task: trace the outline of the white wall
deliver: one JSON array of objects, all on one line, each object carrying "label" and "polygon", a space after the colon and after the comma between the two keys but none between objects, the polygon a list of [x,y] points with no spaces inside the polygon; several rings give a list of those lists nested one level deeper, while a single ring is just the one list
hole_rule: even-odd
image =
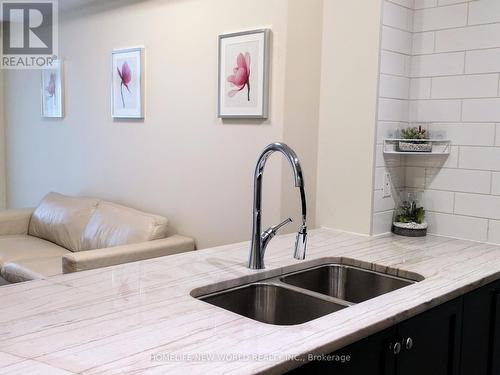
[{"label": "white wall", "polygon": [[[318,134],[320,83],[321,67],[323,2],[305,1],[288,1],[288,18],[286,56],[286,80],[284,88],[285,92],[284,133],[283,138],[286,143],[296,145],[295,150],[301,158],[307,192],[308,224],[312,229],[315,225],[316,215],[316,197]],[[299,224],[300,216],[296,214],[301,210],[298,190],[294,186],[293,175],[290,168],[286,165],[282,170],[283,181],[281,201],[282,213],[282,218],[291,217],[295,218],[296,222],[287,228],[289,232],[296,231]]]},{"label": "white wall", "polygon": [[375,128],[377,108],[377,97],[381,16],[381,0],[353,0],[349,1],[337,0],[329,0],[324,3],[320,120],[319,131],[317,210],[318,225],[366,234],[370,233],[371,223],[374,158]]},{"label": "white wall", "polygon": [[[95,196],[165,215],[171,220],[171,230],[196,237],[199,248],[249,239],[251,226],[252,178],[257,156],[267,143],[288,138],[291,146],[297,148],[310,177],[310,194],[314,202],[315,153],[311,139],[285,135],[286,108],[292,106],[295,99],[287,97],[286,85],[293,80],[287,74],[300,71],[299,66],[287,67],[287,47],[294,44],[288,18],[293,15],[293,28],[314,29],[306,34],[313,37],[322,24],[313,16],[319,12],[322,1],[300,0],[292,2],[303,11],[304,24],[286,0],[255,0],[251,1],[219,0],[166,1],[165,0],[96,2],[61,15],[60,50],[66,65],[66,118],[62,120],[41,120],[39,110],[39,72],[7,72],[6,122],[8,138],[8,202],[10,207],[33,206],[47,192],[53,190],[69,194]],[[216,119],[217,65],[217,34],[267,26],[273,29],[271,79],[271,108],[269,121],[220,121]],[[145,45],[147,52],[146,121],[113,121],[110,117],[110,55],[112,48]],[[266,171],[264,205],[265,224],[276,223],[293,203],[282,199],[282,185],[288,187],[280,159],[273,156]],[[316,102],[314,96],[304,99],[303,108],[295,108],[298,117],[314,114]],[[309,125],[314,135],[318,126],[313,119]],[[313,56],[317,54],[316,41],[312,41]],[[310,15],[304,3],[312,3]],[[304,63],[304,69],[319,62]],[[320,79],[313,73],[311,81]],[[300,40],[299,45],[307,44],[307,40]]]}]

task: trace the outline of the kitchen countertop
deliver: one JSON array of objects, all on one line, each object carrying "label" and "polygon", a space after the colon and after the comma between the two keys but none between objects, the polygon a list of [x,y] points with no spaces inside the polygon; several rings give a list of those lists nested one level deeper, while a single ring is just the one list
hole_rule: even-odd
[{"label": "kitchen countertop", "polygon": [[[329,353],[399,322],[500,278],[500,247],[496,246],[433,236],[413,239],[393,236],[367,237],[324,229],[310,231],[307,259],[299,262],[293,259],[294,235],[278,236],[270,243],[266,253],[266,271],[252,271],[246,268],[249,246],[247,242],[101,269],[59,276],[0,288],[0,374],[22,373],[51,374],[160,374],[173,373],[198,374],[222,374],[281,373],[298,365],[293,357],[310,353]],[[253,281],[320,264],[329,261],[338,261],[400,276],[423,275],[424,281],[297,326],[273,326],[251,320],[193,298],[190,294],[194,289],[197,294],[215,291],[240,284],[235,279]]]}]

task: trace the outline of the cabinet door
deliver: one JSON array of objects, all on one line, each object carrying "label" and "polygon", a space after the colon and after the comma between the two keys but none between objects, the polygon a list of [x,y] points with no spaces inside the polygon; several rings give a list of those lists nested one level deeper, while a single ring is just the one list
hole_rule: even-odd
[{"label": "cabinet door", "polygon": [[465,295],[464,300],[463,320],[462,349],[461,375],[500,375],[500,282],[496,282]]},{"label": "cabinet door", "polygon": [[397,373],[401,375],[452,375],[459,374],[461,332],[463,300],[459,298],[408,320],[400,324],[398,330],[398,336],[402,344],[402,349],[396,360]]},{"label": "cabinet door", "polygon": [[492,327],[493,337],[491,343],[491,375],[500,375],[500,283],[497,283],[498,289],[496,289],[494,300],[493,317],[493,322]]},{"label": "cabinet door", "polygon": [[[391,342],[396,336],[396,328],[390,328],[346,347],[332,354],[332,356],[339,356],[339,358],[329,358],[331,360],[313,361],[289,373],[292,374],[305,374],[310,375],[319,374],[323,375],[329,373],[337,375],[358,375],[362,374],[379,375],[395,375],[395,357],[389,349]],[[340,361],[341,358],[347,359],[348,355],[350,360]]]}]

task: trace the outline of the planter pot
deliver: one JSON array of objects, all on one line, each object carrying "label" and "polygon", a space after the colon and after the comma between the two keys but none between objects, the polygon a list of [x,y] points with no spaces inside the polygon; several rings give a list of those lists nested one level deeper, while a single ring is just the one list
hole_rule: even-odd
[{"label": "planter pot", "polygon": [[432,152],[432,143],[430,142],[422,142],[414,141],[408,140],[410,141],[399,141],[397,145],[397,151],[402,152]]},{"label": "planter pot", "polygon": [[423,237],[427,235],[428,224],[424,222],[425,223],[419,224],[414,222],[410,223],[406,223],[394,222],[392,228],[392,232],[395,234],[408,237]]}]

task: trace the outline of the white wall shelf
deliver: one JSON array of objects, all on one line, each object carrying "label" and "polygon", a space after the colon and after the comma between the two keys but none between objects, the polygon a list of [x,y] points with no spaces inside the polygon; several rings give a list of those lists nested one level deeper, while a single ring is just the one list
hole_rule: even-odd
[{"label": "white wall shelf", "polygon": [[[412,140],[396,138],[385,138],[383,148],[383,153],[387,155],[416,155],[420,156],[431,155],[449,155],[451,147],[451,141],[446,139],[432,139]],[[428,143],[432,144],[432,151],[400,151],[398,148],[398,143],[401,141],[415,143]]]}]

